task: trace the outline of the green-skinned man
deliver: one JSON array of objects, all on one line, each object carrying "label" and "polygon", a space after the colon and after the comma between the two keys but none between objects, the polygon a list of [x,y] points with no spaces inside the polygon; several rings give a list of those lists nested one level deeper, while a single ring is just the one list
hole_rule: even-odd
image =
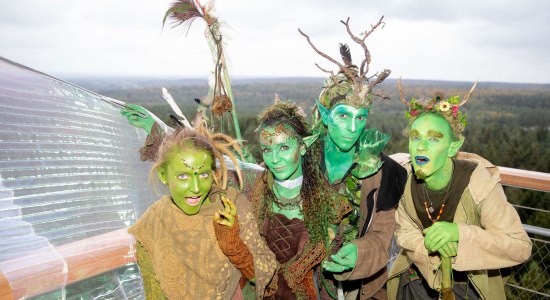
[{"label": "green-skinned man", "polygon": [[352,81],[343,74],[338,73],[339,81],[336,85],[330,77],[325,83],[325,87],[316,106],[322,123],[320,125],[321,169],[332,188],[348,199],[353,209],[336,228],[336,237],[333,243],[333,255],[322,264],[325,272],[331,273],[339,281],[334,281],[335,290],[348,299],[385,299],[383,287],[387,277],[386,267],[390,258],[390,248],[395,225],[394,213],[403,190],[406,174],[405,170],[389,157],[383,154],[382,150],[390,137],[366,126],[371,103],[370,94],[360,99]]},{"label": "green-skinned man", "polygon": [[531,243],[514,208],[507,201],[500,182],[499,170],[493,165],[478,155],[458,152],[464,141],[462,133],[466,124],[466,116],[459,109],[467,101],[475,86],[470,91],[462,100],[457,95],[444,100],[440,97],[405,100],[399,83],[402,102],[409,106],[406,115],[409,119],[408,135],[410,160],[408,166],[410,173],[396,216],[397,223],[396,238],[402,249],[391,270],[388,288],[390,299],[438,299],[442,286],[442,273],[452,271],[441,267],[443,260],[451,260],[454,283],[453,292],[458,299],[505,299],[503,277],[499,269],[516,265],[528,259],[531,251]]},{"label": "green-skinned man", "polygon": [[[396,162],[381,152],[389,140],[389,136],[366,126],[373,98],[387,98],[374,88],[391,74],[389,70],[384,70],[374,75],[367,75],[371,58],[365,40],[382,22],[382,18],[360,37],[352,36],[348,21],[342,21],[353,40],[363,48],[365,57],[357,66],[353,64],[349,47],[340,43],[340,52],[343,64],[332,58],[328,59],[339,66],[338,72],[326,79],[321,93],[314,109],[314,130],[319,136],[320,155],[319,157],[320,167],[325,179],[332,189],[347,199],[352,208],[335,228],[335,237],[332,242],[331,249],[332,254],[322,264],[324,273],[332,276],[334,280],[324,282],[332,298],[359,299],[385,299],[386,295],[383,287],[387,278],[387,266],[390,259],[390,249],[395,228],[395,211],[403,190],[407,172]],[[309,37],[300,31],[317,53],[329,58],[313,45]]]}]

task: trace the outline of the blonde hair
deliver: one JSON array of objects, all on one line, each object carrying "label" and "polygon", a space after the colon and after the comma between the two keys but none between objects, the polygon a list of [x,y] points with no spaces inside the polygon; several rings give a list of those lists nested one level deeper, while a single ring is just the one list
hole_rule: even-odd
[{"label": "blonde hair", "polygon": [[[164,137],[157,153],[155,161],[152,166],[149,175],[152,181],[158,171],[165,168],[168,161],[175,152],[194,149],[207,151],[212,158],[213,163],[211,167],[214,172],[213,178],[216,185],[220,186],[222,189],[226,189],[228,180],[228,171],[227,166],[224,160],[224,155],[228,157],[233,162],[240,188],[242,189],[242,180],[240,168],[236,157],[232,150],[242,155],[241,149],[238,143],[238,141],[227,135],[220,133],[211,133],[205,126],[203,121],[195,129],[179,127],[171,134]],[[216,160],[219,164],[220,168],[219,171],[216,166]]]}]

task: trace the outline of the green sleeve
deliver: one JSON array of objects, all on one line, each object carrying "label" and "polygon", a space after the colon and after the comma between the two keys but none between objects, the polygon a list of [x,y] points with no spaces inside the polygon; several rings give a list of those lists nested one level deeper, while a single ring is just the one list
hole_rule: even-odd
[{"label": "green sleeve", "polygon": [[136,256],[139,268],[141,272],[143,283],[146,299],[154,299],[165,300],[166,298],[161,288],[160,283],[156,280],[152,262],[147,252],[141,243],[138,241],[136,244]]}]

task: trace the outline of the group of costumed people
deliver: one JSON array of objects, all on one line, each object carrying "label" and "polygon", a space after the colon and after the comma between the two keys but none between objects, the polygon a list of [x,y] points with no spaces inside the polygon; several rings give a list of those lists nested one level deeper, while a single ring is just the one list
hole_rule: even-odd
[{"label": "group of costumed people", "polygon": [[[359,67],[353,64],[348,45],[339,45],[343,64],[331,58],[340,68],[326,79],[312,112],[310,125],[302,108],[290,101],[277,100],[260,114],[257,131],[265,171],[240,170],[241,142],[221,133],[211,133],[200,120],[190,128],[180,126],[165,132],[143,108],[129,104],[122,112],[132,125],[144,128],[149,135],[142,151],[142,159],[154,160],[150,175],[159,179],[169,192],[153,204],[128,230],[136,239],[136,256],[142,275],[147,299],[438,299],[444,290],[461,299],[504,299],[505,268],[521,263],[530,257],[531,243],[514,208],[508,203],[500,183],[498,168],[477,155],[458,152],[462,144],[466,117],[459,109],[468,99],[474,88],[464,97],[405,99],[401,89],[401,99],[407,108],[410,161],[403,166],[382,152],[390,136],[366,125],[372,101],[385,96],[374,87],[389,75],[389,69],[368,78],[369,53]],[[254,180],[242,180],[244,172]],[[444,285],[448,275],[454,284]],[[308,36],[301,32],[316,51]],[[391,256],[398,257],[390,264]]]}]

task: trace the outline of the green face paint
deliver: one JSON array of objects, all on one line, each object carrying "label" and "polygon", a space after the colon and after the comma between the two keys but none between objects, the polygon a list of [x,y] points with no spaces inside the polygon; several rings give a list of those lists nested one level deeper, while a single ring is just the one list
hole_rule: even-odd
[{"label": "green face paint", "polygon": [[348,105],[338,104],[330,111],[329,119],[327,124],[328,134],[333,143],[343,152],[348,152],[357,142],[364,130],[366,126],[367,117],[369,112],[368,108],[356,108]]},{"label": "green face paint", "polygon": [[455,154],[458,149],[453,150],[453,143],[451,127],[445,119],[438,115],[434,114],[423,114],[414,121],[411,127],[409,134],[409,152],[414,170],[417,177],[426,181],[429,186],[438,187],[444,187],[450,179],[450,173],[452,169],[451,157]]},{"label": "green face paint", "polygon": [[190,148],[189,150],[179,151],[172,154],[166,163],[165,176],[165,182],[168,186],[173,200],[178,207],[187,215],[193,215],[198,213],[202,205],[205,201],[209,201],[208,197],[212,187],[213,181],[213,174],[212,166],[213,160],[211,156],[207,151]]},{"label": "green face paint", "polygon": [[302,175],[302,161],[301,157],[305,154],[305,148],[299,142],[295,132],[289,125],[283,124],[278,124],[274,126],[268,126],[262,129],[260,133],[260,145],[264,162],[277,180],[282,180],[295,179]]}]

